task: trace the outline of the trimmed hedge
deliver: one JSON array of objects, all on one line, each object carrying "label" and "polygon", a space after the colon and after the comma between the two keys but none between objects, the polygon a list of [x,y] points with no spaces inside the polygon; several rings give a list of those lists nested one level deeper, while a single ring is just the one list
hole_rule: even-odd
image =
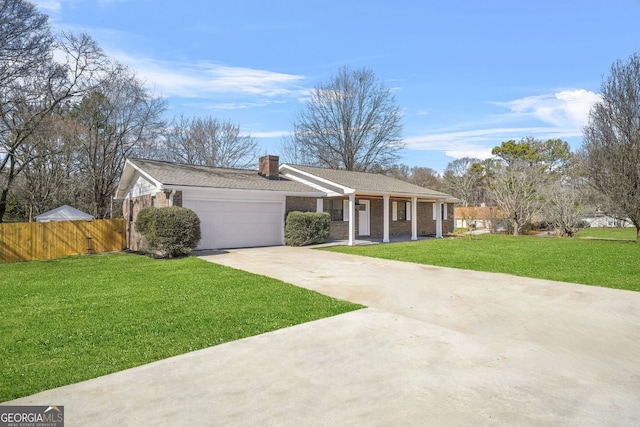
[{"label": "trimmed hedge", "polygon": [[140,210],[135,221],[135,228],[143,237],[144,243],[147,249],[163,256],[175,257],[189,254],[197,245],[201,238],[200,221],[197,215],[189,209],[175,206],[160,208],[150,207]]},{"label": "trimmed hedge", "polygon": [[330,214],[323,212],[319,213],[313,212],[306,212],[292,211],[286,216],[285,237],[286,244],[290,246],[302,246],[312,244],[323,243],[328,240],[330,228]]}]

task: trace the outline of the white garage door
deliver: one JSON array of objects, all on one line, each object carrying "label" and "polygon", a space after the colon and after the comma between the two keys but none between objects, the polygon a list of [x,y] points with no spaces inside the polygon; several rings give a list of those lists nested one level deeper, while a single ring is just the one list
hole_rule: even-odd
[{"label": "white garage door", "polygon": [[214,249],[248,247],[282,245],[284,229],[284,202],[280,201],[249,202],[237,201],[219,201],[189,200],[183,200],[183,206],[192,210],[197,214],[201,222],[201,240],[197,249]]}]

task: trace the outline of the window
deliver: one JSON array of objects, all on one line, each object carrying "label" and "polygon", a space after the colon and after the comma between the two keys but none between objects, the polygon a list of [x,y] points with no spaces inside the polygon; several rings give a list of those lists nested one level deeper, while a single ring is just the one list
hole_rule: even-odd
[{"label": "window", "polygon": [[323,211],[329,213],[332,221],[344,221],[343,200],[339,199],[323,199]]},{"label": "window", "polygon": [[[448,213],[447,204],[445,203],[441,203],[440,206],[440,219],[447,220],[448,218]],[[433,219],[434,221],[438,219],[437,216],[439,215],[437,214],[438,210],[436,201],[433,204]]]},{"label": "window", "polygon": [[406,202],[400,201],[402,202],[398,202],[397,207],[397,220],[402,221],[406,220],[407,219],[406,212],[407,214],[406,206]]},{"label": "window", "polygon": [[392,221],[411,221],[411,202],[399,201],[393,201],[392,204]]},{"label": "window", "polygon": [[156,207],[156,196],[152,196],[151,199],[151,205],[152,207]]}]

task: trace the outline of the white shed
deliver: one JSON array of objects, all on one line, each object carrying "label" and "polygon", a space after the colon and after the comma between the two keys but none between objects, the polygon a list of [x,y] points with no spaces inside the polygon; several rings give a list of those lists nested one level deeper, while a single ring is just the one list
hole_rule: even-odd
[{"label": "white shed", "polygon": [[36,222],[66,221],[77,220],[92,220],[93,216],[67,205],[64,205],[59,207],[36,216],[35,217]]}]

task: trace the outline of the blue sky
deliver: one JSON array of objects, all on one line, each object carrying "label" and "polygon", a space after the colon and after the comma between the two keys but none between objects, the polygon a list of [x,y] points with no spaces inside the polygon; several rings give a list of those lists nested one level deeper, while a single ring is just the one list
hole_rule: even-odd
[{"label": "blue sky", "polygon": [[168,99],[168,115],[211,116],[237,123],[242,131],[256,137],[263,153],[278,154],[283,136],[291,132],[293,120],[314,84],[324,82],[344,64],[352,68],[369,67],[392,89],[403,112],[404,138],[409,148],[403,151],[401,162],[413,166],[427,166],[442,172],[450,161],[464,156],[485,157],[503,141],[528,136],[565,139],[575,150],[581,146],[581,129],[611,64],[640,50],[640,0],[535,1],[463,0],[452,2],[426,0],[367,1],[339,0],[205,1],[125,0],[40,0],[33,2],[51,18],[54,29],[89,33],[112,58],[131,66],[155,93]]}]

